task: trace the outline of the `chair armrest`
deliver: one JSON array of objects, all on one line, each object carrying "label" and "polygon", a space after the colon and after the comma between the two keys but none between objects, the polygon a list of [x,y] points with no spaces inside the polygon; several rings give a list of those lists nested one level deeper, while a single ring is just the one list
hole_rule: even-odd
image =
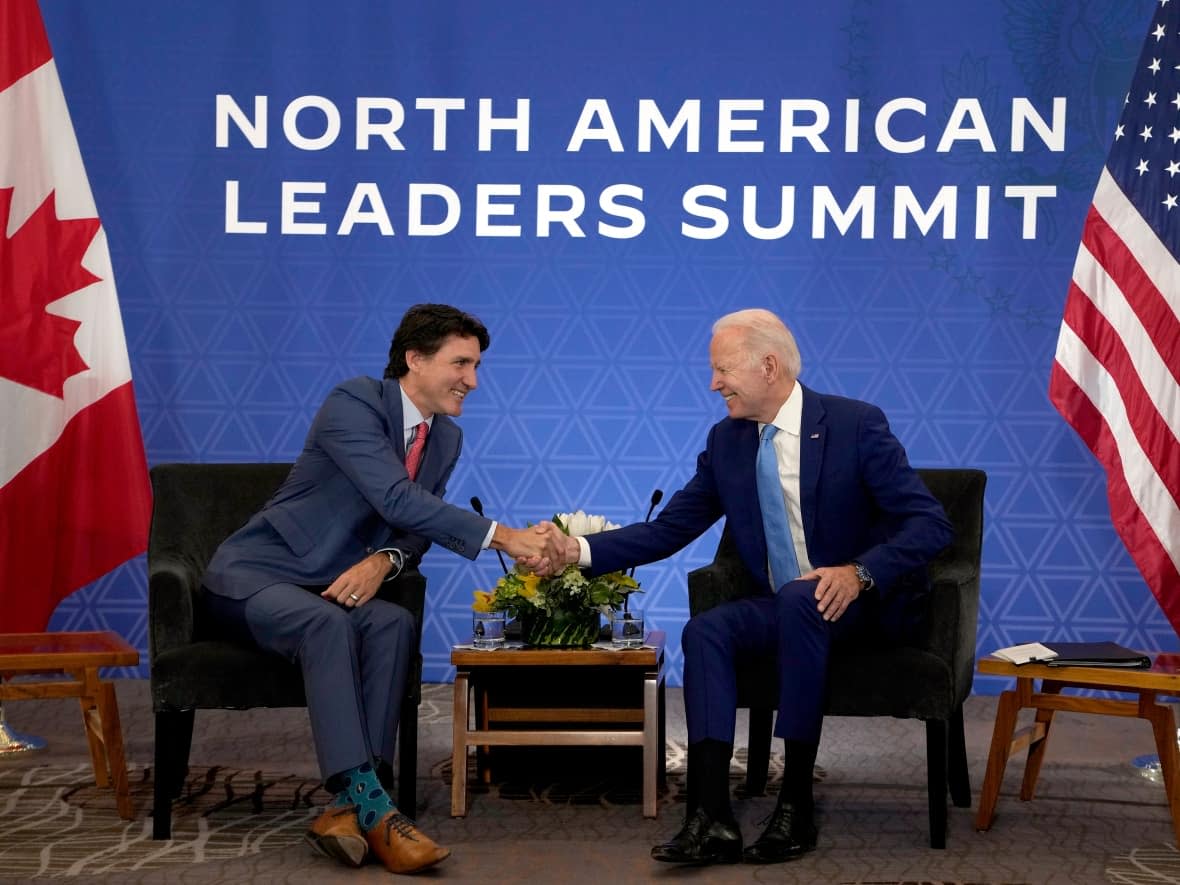
[{"label": "chair armrest", "polygon": [[154,660],[161,652],[189,644],[193,641],[195,633],[195,619],[194,602],[199,589],[200,576],[187,564],[180,560],[156,556],[151,563],[148,578],[149,620],[149,640],[150,658]]},{"label": "chair armrest", "polygon": [[938,568],[932,582],[925,645],[949,664],[953,675],[956,699],[960,702],[970,693],[974,675],[980,586],[978,569],[972,563],[948,563]]},{"label": "chair armrest", "polygon": [[755,581],[740,560],[735,558],[719,558],[709,565],[688,572],[688,590],[690,615],[694,616],[725,602],[756,594]]}]

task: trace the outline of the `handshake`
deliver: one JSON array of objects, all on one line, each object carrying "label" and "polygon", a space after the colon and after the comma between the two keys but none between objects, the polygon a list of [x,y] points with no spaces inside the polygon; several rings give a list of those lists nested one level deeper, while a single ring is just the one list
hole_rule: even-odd
[{"label": "handshake", "polygon": [[513,529],[498,523],[490,544],[493,549],[505,551],[514,558],[520,568],[543,577],[558,573],[571,564],[576,564],[580,557],[580,545],[576,539],[567,535],[553,522],[546,521],[531,527],[520,529]]}]

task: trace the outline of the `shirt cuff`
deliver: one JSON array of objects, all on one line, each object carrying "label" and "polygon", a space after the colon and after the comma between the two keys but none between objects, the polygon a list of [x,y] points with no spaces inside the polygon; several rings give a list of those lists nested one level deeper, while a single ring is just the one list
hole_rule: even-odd
[{"label": "shirt cuff", "polygon": [[586,539],[581,536],[576,536],[575,539],[578,543],[580,551],[578,563],[579,567],[587,567],[591,566],[591,554],[589,545]]},{"label": "shirt cuff", "polygon": [[481,545],[481,549],[488,549],[491,545],[492,539],[498,524],[497,521],[493,520],[485,536]]}]

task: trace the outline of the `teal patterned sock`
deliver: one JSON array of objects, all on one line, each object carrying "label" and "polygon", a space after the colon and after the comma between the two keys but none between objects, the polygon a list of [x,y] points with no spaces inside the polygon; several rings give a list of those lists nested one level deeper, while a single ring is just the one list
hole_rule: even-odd
[{"label": "teal patterned sock", "polygon": [[336,796],[333,804],[339,806],[355,804],[357,808],[358,823],[362,829],[366,831],[372,828],[391,811],[396,810],[396,806],[379,782],[377,775],[371,763],[366,763],[343,772],[339,776],[344,786]]}]

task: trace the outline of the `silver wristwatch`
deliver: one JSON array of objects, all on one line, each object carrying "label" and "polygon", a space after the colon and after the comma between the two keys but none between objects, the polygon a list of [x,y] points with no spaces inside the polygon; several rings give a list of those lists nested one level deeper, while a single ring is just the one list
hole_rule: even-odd
[{"label": "silver wristwatch", "polygon": [[851,564],[855,569],[856,575],[861,584],[861,590],[862,592],[871,588],[875,583],[872,576],[865,566],[858,562],[853,561]]}]

